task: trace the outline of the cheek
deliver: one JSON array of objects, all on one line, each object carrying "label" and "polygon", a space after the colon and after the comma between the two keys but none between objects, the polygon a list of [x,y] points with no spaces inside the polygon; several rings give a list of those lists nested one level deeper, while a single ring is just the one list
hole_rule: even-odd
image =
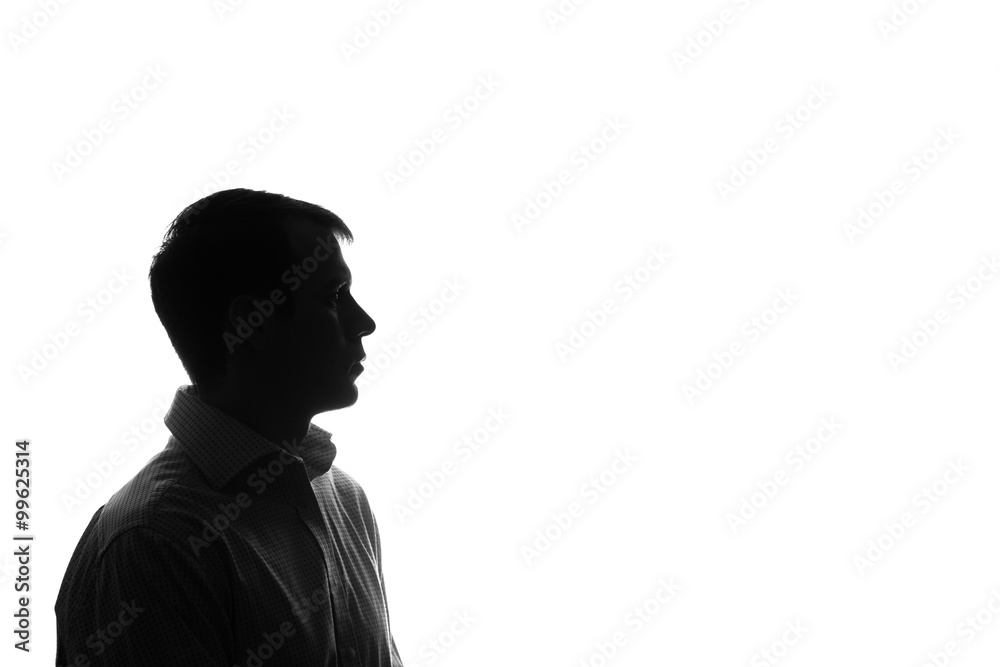
[{"label": "cheek", "polygon": [[308,321],[304,322],[294,343],[302,356],[313,358],[339,358],[343,356],[346,345],[345,339],[341,325],[337,317],[331,313],[322,313]]}]

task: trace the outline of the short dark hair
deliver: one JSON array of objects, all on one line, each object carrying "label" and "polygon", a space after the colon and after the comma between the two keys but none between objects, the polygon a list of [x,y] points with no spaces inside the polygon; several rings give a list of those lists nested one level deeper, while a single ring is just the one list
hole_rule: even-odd
[{"label": "short dark hair", "polygon": [[[228,305],[239,294],[268,295],[281,285],[280,278],[298,260],[293,256],[286,225],[292,218],[302,218],[325,225],[339,242],[353,242],[352,232],[339,217],[323,207],[275,193],[245,189],[230,189],[213,193],[186,207],[171,223],[152,262],[149,277],[153,306],[181,362],[194,384],[205,387],[215,386],[225,375],[228,350],[222,336],[228,328]],[[276,311],[275,316],[291,316],[295,310],[290,297]]]}]

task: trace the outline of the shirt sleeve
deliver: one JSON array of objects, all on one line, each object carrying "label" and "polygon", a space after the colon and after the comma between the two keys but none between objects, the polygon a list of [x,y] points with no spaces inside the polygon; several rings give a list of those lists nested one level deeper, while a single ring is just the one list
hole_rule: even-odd
[{"label": "shirt sleeve", "polygon": [[379,580],[381,587],[383,602],[385,606],[386,620],[389,631],[389,638],[391,654],[392,667],[404,667],[403,662],[396,646],[391,630],[387,598],[382,570],[382,563],[380,537],[377,522],[369,506],[369,512],[371,516],[374,528],[374,544],[378,569]]},{"label": "shirt sleeve", "polygon": [[229,667],[233,649],[226,578],[205,573],[206,563],[194,557],[191,551],[151,529],[138,526],[122,534],[108,546],[97,567],[93,596],[76,623],[80,631],[70,633],[74,646],[60,647],[60,654],[71,666],[79,653],[87,655],[90,665],[112,667],[140,665],[147,667],[187,665]]}]

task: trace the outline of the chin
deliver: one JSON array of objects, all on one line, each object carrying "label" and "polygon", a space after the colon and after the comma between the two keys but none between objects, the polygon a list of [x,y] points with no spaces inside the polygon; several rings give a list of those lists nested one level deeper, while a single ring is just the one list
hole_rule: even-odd
[{"label": "chin", "polygon": [[352,383],[349,389],[339,391],[326,402],[326,410],[335,410],[353,406],[357,401],[359,396],[359,392],[356,386]]}]

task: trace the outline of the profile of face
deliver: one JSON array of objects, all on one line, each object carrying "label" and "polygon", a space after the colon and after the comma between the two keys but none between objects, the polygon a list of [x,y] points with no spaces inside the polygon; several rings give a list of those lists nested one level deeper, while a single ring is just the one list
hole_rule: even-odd
[{"label": "profile of face", "polygon": [[266,384],[281,397],[282,402],[312,415],[353,405],[359,399],[355,381],[364,369],[359,363],[365,356],[362,338],[375,331],[375,322],[355,299],[351,292],[352,276],[338,244],[325,226],[306,220],[293,220],[286,227],[295,262],[283,276],[280,287],[285,298],[294,300],[294,313],[289,317],[274,316],[261,328],[262,342],[253,358],[252,376]]}]

